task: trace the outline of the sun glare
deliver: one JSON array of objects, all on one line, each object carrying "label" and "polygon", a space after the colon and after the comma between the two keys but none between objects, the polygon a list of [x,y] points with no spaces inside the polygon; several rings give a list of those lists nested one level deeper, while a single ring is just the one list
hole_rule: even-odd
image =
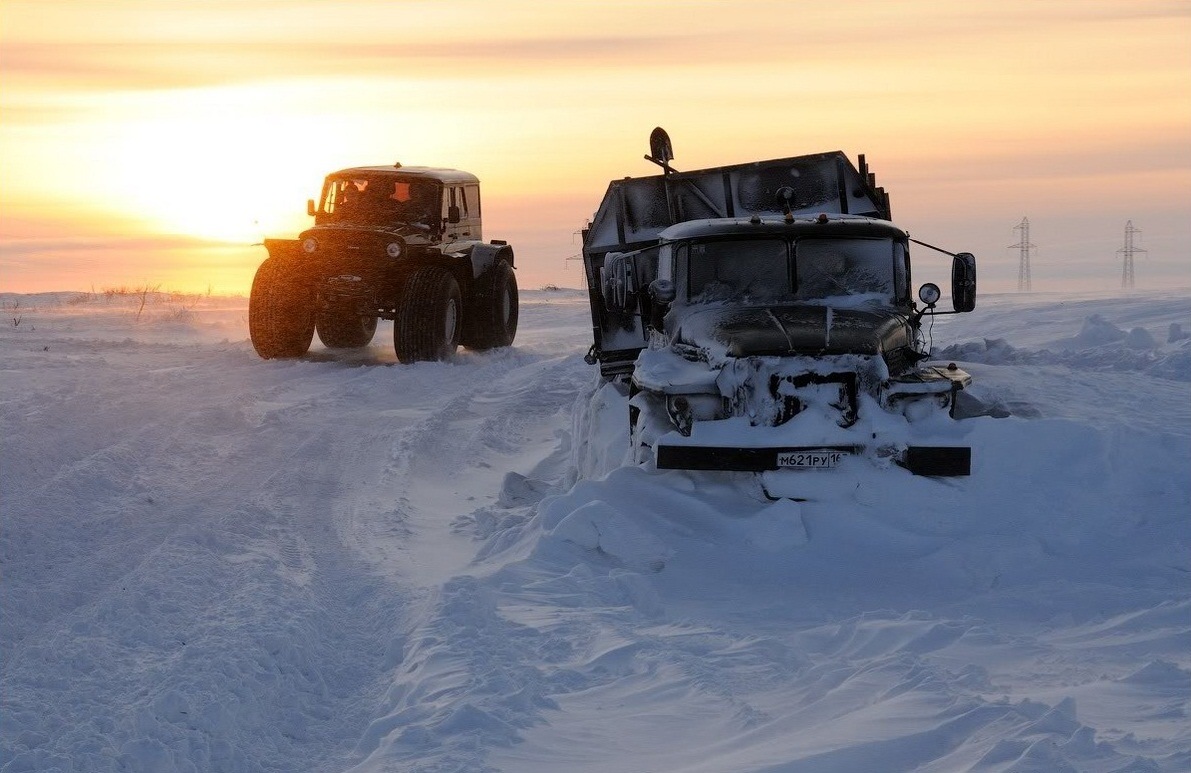
[{"label": "sun glare", "polygon": [[110,204],[142,221],[153,231],[231,242],[258,241],[265,232],[282,225],[290,215],[300,211],[300,198],[312,195],[317,178],[304,162],[307,131],[286,131],[286,121],[228,104],[222,109],[206,100],[178,100],[166,110],[128,122],[115,141],[104,180],[111,194]]},{"label": "sun glare", "polygon": [[[119,126],[113,133],[103,180],[109,194],[109,205],[142,221],[149,230],[241,244],[260,240],[263,236],[289,236],[305,225],[305,200],[317,196],[322,177],[336,167],[385,162],[398,151],[392,144],[434,145],[434,137],[416,138],[397,132],[386,138],[368,136],[376,127],[361,127],[349,117],[359,110],[336,109],[329,101],[313,112],[309,103],[310,88],[298,95],[283,85],[256,84],[252,86],[159,93],[143,103],[126,106]],[[339,83],[337,99],[351,99]]]}]

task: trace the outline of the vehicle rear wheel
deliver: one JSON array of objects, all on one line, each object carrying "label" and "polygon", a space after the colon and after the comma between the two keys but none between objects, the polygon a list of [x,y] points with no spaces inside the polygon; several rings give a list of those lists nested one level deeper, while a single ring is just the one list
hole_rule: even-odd
[{"label": "vehicle rear wheel", "polygon": [[443,360],[452,356],[458,348],[460,337],[462,302],[458,283],[447,269],[435,266],[427,266],[416,270],[408,281],[394,327],[394,346],[397,357],[402,363]]},{"label": "vehicle rear wheel", "polygon": [[313,307],[313,292],[273,257],[262,262],[255,275],[249,301],[249,332],[254,349],[264,359],[300,357],[307,352],[312,341],[315,327],[315,317]]},{"label": "vehicle rear wheel", "polygon": [[469,348],[483,350],[511,345],[516,334],[519,315],[519,302],[518,289],[514,272],[506,260],[500,259],[478,280],[474,312],[470,313],[468,339],[464,342]]},{"label": "vehicle rear wheel", "polygon": [[373,339],[377,326],[377,316],[361,316],[352,305],[331,306],[317,314],[316,329],[320,339],[328,348],[359,348],[365,346]]}]

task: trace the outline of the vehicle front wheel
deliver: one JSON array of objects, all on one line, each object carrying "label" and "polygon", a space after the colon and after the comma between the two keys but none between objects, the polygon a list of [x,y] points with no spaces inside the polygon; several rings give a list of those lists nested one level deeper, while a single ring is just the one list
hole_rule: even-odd
[{"label": "vehicle front wheel", "polygon": [[394,327],[394,346],[397,357],[403,363],[443,360],[453,356],[459,344],[462,313],[461,293],[458,283],[447,269],[436,266],[427,266],[416,270],[408,281]]},{"label": "vehicle front wheel", "polygon": [[336,306],[320,311],[316,320],[316,330],[321,341],[329,348],[359,348],[365,346],[373,339],[378,323],[376,315],[362,316],[353,306]]},{"label": "vehicle front wheel", "polygon": [[287,272],[284,266],[274,258],[268,258],[259,266],[253,281],[249,302],[249,332],[254,349],[264,359],[300,357],[307,352],[313,338],[315,323],[312,292],[300,279]]}]

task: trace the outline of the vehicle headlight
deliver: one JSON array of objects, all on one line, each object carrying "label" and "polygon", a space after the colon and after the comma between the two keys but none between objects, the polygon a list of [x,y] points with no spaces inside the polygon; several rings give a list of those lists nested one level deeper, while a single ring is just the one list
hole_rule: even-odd
[{"label": "vehicle headlight", "polygon": [[712,394],[687,394],[683,395],[668,395],[666,401],[666,407],[671,420],[683,435],[689,435],[694,421],[709,421],[722,418],[726,415],[724,400],[720,395]]},{"label": "vehicle headlight", "polygon": [[386,247],[386,254],[391,258],[399,258],[403,252],[403,244],[399,241],[390,242]]},{"label": "vehicle headlight", "polygon": [[919,297],[921,301],[929,307],[937,304],[941,297],[941,292],[938,286],[933,283],[926,283],[919,289]]},{"label": "vehicle headlight", "polygon": [[302,243],[302,248],[305,253],[314,253],[318,248],[318,242],[312,237],[307,237]]}]

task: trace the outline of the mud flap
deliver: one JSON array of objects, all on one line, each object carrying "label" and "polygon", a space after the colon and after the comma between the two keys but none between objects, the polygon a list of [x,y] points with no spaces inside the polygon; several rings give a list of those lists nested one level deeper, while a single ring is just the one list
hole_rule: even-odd
[{"label": "mud flap", "polygon": [[959,476],[967,476],[971,474],[971,447],[925,446],[908,446],[900,464],[915,475],[946,477]]}]

